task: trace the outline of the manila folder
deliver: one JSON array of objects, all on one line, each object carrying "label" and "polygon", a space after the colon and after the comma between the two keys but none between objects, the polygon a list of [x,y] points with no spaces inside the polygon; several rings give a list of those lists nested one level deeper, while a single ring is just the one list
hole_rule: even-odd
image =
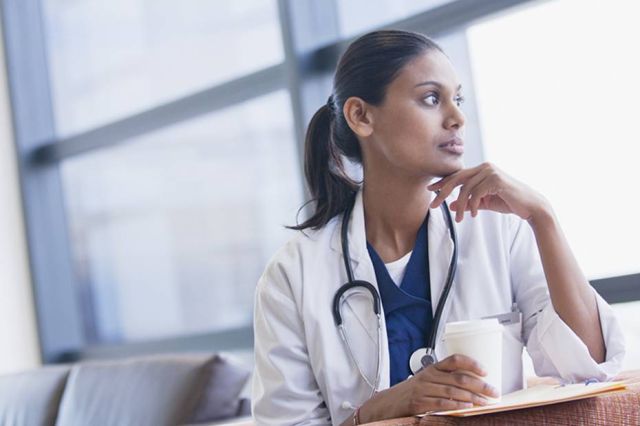
[{"label": "manila folder", "polygon": [[423,415],[431,415],[465,417],[507,411],[553,404],[588,398],[609,393],[615,392],[626,389],[624,382],[603,382],[601,383],[591,383],[587,384],[583,383],[564,385],[539,385],[526,389],[507,394],[502,396],[501,401],[487,406],[475,406],[470,408],[455,410],[435,412],[429,412]]}]

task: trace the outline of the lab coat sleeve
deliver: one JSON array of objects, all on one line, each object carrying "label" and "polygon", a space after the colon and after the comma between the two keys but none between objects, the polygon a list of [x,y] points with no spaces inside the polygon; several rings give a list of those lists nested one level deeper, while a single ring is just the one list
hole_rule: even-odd
[{"label": "lab coat sleeve", "polygon": [[534,233],[527,222],[514,216],[512,226],[514,236],[510,250],[511,276],[515,299],[523,315],[523,338],[532,360],[537,376],[557,376],[567,381],[576,382],[592,378],[602,381],[612,379],[620,370],[625,352],[623,333],[611,307],[593,290],[597,303],[602,331],[606,348],[605,362],[598,364],[592,359],[585,344],[557,314],[552,305]]},{"label": "lab coat sleeve", "polygon": [[310,366],[305,340],[303,323],[293,297],[285,269],[282,265],[276,263],[269,266],[261,278],[256,288],[254,316],[255,364],[252,389],[252,413],[257,425],[327,425],[331,424],[329,411],[326,406]]}]

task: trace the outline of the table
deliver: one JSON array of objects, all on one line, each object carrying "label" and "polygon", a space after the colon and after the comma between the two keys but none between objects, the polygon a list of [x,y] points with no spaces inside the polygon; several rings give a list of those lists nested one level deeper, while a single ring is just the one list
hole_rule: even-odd
[{"label": "table", "polygon": [[573,425],[596,426],[640,425],[640,369],[623,373],[614,379],[623,381],[628,385],[628,390],[587,399],[502,413],[490,414],[475,417],[461,418],[426,416],[422,418],[408,417],[369,423],[368,426],[422,426],[433,425],[437,426],[468,425],[486,426],[519,425]]}]

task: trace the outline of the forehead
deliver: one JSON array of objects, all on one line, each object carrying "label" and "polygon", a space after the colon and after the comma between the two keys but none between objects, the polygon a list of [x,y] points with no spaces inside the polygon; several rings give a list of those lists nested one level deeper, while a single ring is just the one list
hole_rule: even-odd
[{"label": "forehead", "polygon": [[431,50],[420,55],[405,65],[400,72],[392,84],[404,89],[408,88],[412,89],[418,84],[428,81],[434,81],[438,82],[451,91],[455,91],[459,84],[459,81],[456,72],[448,58],[442,52],[435,50]]}]

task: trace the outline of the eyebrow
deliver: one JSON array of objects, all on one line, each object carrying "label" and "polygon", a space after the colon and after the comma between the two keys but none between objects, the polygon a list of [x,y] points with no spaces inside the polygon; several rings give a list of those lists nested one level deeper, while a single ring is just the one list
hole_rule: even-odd
[{"label": "eyebrow", "polygon": [[[432,85],[442,88],[443,86],[440,82],[436,81],[426,81],[424,82],[416,84],[415,87],[418,87],[426,85]],[[459,84],[456,89],[456,91],[460,91],[463,85]]]}]

